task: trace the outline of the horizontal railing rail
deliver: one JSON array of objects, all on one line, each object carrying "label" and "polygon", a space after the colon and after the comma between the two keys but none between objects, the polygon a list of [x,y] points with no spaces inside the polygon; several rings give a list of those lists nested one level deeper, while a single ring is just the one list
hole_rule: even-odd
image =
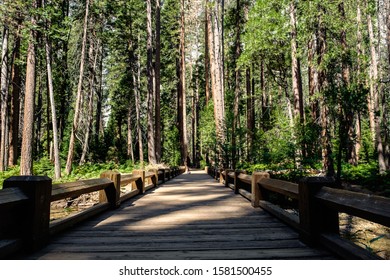
[{"label": "horizontal railing rail", "polygon": [[[167,169],[135,170],[130,174],[123,174],[113,171],[109,171],[102,173],[100,178],[76,181],[67,183],[53,184],[50,178],[43,176],[15,176],[4,181],[3,188],[0,192],[0,260],[22,250],[36,251],[49,242],[49,237],[104,211],[118,208],[122,202],[135,196],[141,194],[174,177],[184,173],[184,167]],[[94,192],[99,192],[99,201],[94,205],[86,209],[63,218],[50,221],[51,203],[70,198],[75,198]]]},{"label": "horizontal railing rail", "polygon": [[[254,172],[251,176],[240,170],[227,170],[223,171],[212,167],[207,167],[206,172],[226,186],[232,188],[236,194],[240,194],[249,200],[254,207],[261,207],[297,230],[300,234],[301,240],[311,245],[322,244],[343,258],[352,259],[375,259],[379,257],[341,237],[339,227],[339,213],[344,213],[386,226],[390,228],[390,199],[383,197],[354,192],[335,188],[335,183],[332,178],[322,177],[306,177],[297,184],[285,181],[270,178],[269,172]],[[271,193],[285,197],[296,209],[289,211],[271,202],[269,198]]]}]

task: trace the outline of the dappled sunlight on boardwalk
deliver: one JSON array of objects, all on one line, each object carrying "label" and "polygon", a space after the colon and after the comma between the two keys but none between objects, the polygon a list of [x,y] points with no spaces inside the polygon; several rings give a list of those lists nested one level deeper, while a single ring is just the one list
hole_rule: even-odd
[{"label": "dappled sunlight on boardwalk", "polygon": [[240,196],[234,194],[202,171],[191,171],[191,174],[183,174],[174,179],[143,195],[123,203],[119,209],[102,214],[57,237],[46,248],[30,257],[41,259],[284,259],[297,258],[310,259],[333,258],[329,254],[317,249],[308,248],[298,240],[298,234],[291,229],[260,209],[253,209],[249,202]]}]

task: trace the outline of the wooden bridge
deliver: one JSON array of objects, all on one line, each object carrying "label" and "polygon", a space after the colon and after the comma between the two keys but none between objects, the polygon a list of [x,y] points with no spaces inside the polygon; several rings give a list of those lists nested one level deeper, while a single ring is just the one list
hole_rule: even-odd
[{"label": "wooden bridge", "polygon": [[[213,169],[183,174],[183,169],[165,170],[137,171],[127,175],[111,172],[103,173],[101,179],[88,180],[51,186],[51,179],[44,177],[14,177],[7,180],[0,194],[0,257],[4,259],[203,259],[371,259],[378,258],[348,241],[341,239],[338,233],[338,212],[343,211],[390,226],[390,199],[363,195],[329,188],[333,181],[317,178],[304,180],[298,185],[269,178],[268,173],[254,173],[251,177],[238,171],[220,171]],[[87,193],[100,190],[100,203],[85,211],[64,219],[50,222],[50,202]],[[299,215],[270,202],[278,195],[291,205],[295,205]]]}]

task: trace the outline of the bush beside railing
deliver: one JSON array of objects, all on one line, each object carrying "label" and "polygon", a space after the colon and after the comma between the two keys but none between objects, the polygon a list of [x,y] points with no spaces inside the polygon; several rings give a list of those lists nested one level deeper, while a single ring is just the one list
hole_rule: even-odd
[{"label": "bush beside railing", "polygon": [[[101,178],[52,185],[52,180],[44,176],[20,176],[12,177],[4,181],[3,188],[0,192],[0,259],[4,258],[21,250],[34,251],[47,244],[51,236],[106,210],[118,208],[122,202],[135,196],[141,194],[178,175],[184,173],[184,167],[167,169],[136,170],[131,174],[123,174],[113,171],[108,171],[101,174]],[[87,209],[62,219],[50,221],[51,202],[78,197],[83,194],[93,193],[99,191],[99,203]],[[130,188],[124,187],[131,184]]]},{"label": "bush beside railing", "polygon": [[[340,236],[339,231],[339,212],[345,213],[365,219],[385,226],[390,227],[390,199],[383,197],[336,189],[334,179],[325,177],[306,177],[297,184],[270,178],[269,174],[265,172],[256,172],[251,175],[247,175],[242,171],[222,170],[209,167],[205,169],[208,174],[218,180],[227,187],[232,188],[236,194],[240,194],[250,200],[253,207],[261,207],[296,229],[300,234],[300,239],[311,245],[321,244],[340,256],[347,259],[378,259],[378,257]],[[285,197],[297,206],[298,215],[294,215],[282,208],[270,202],[269,196],[275,194]]]}]

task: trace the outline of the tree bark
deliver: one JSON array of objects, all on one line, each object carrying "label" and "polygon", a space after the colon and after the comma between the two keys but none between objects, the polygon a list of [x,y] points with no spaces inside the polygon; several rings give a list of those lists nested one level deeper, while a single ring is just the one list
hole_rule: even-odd
[{"label": "tree bark", "polygon": [[233,114],[232,138],[232,167],[235,171],[237,162],[237,136],[236,134],[238,129],[239,109],[239,105],[241,93],[241,72],[237,65],[238,60],[241,54],[241,4],[240,0],[236,0],[236,19],[235,33],[236,31],[234,60],[235,70],[235,87],[234,91]]},{"label": "tree bark", "polygon": [[[72,98],[72,93],[70,87],[70,79],[68,63],[69,44],[70,36],[70,31],[67,39],[61,40],[61,44],[63,49],[62,54],[59,58],[60,62],[61,60],[60,66],[63,70],[63,76],[61,80],[59,88],[59,92],[61,92],[60,98],[58,122],[59,130],[59,134],[60,144],[64,139],[64,134],[70,110],[69,102]],[[63,0],[62,5],[62,20],[64,20],[68,17],[70,13],[69,0]]]},{"label": "tree bark", "polygon": [[221,38],[221,32],[220,30],[221,26],[218,3],[214,2],[214,8],[208,12],[208,32],[210,47],[209,49],[212,86],[212,92],[214,104],[214,115],[216,127],[217,147],[219,166],[221,168],[225,166],[225,159],[223,146],[226,142],[225,129],[225,124],[224,91],[223,82],[224,78],[222,57]]},{"label": "tree bark", "polygon": [[[361,12],[360,3],[357,3],[357,44],[357,74],[358,78],[357,82],[359,86],[363,84],[363,82],[360,77],[361,77],[362,67],[362,57],[364,54],[364,50],[362,46],[363,41],[362,28],[362,19]],[[362,140],[361,117],[361,112],[359,111],[357,112],[356,113],[356,121],[355,125],[356,137],[356,142],[352,151],[352,153],[351,158],[355,158],[357,163],[359,163]]]},{"label": "tree bark", "polygon": [[379,171],[382,175],[386,170],[385,154],[383,142],[381,132],[380,104],[380,100],[378,86],[378,77],[379,79],[378,69],[377,54],[375,44],[375,39],[372,22],[371,15],[367,14],[368,31],[369,35],[370,47],[371,60],[370,69],[370,98],[369,102],[370,116],[370,120],[371,130],[373,130],[375,138],[376,148],[378,156]]},{"label": "tree bark", "polygon": [[[334,160],[333,160],[330,134],[329,129],[329,118],[328,114],[329,110],[324,94],[322,94],[320,98],[321,128],[321,143],[323,164],[323,168],[327,175],[332,177],[335,173],[334,166]],[[317,60],[318,70],[317,68],[318,76],[318,90],[321,92],[325,90],[328,84],[326,75],[325,71],[321,68],[327,48],[326,26],[322,20],[322,15],[326,12],[324,7],[318,6],[321,14],[318,22],[317,39]]]},{"label": "tree bark", "polygon": [[12,89],[11,95],[10,110],[9,114],[10,116],[9,143],[9,158],[8,165],[12,166],[16,165],[19,155],[19,151],[18,147],[19,139],[20,102],[20,95],[22,84],[20,67],[18,63],[16,63],[20,58],[20,52],[21,40],[20,33],[21,25],[21,21],[19,18],[17,31],[15,37],[15,39],[12,62],[12,75],[11,79]]},{"label": "tree bark", "polygon": [[208,105],[210,98],[210,66],[209,47],[208,30],[207,32],[208,28],[209,21],[207,20],[208,16],[208,12],[207,3],[209,1],[206,1],[205,14],[205,57],[204,61],[205,73],[205,89],[206,101],[206,105]]},{"label": "tree bark", "polygon": [[[20,175],[33,175],[33,169],[34,125],[35,90],[36,76],[36,48],[35,44],[38,38],[38,32],[33,29],[30,32],[30,38],[27,53],[27,61],[25,87],[24,107],[23,128],[22,146],[21,153]],[[32,4],[32,8],[36,9],[40,7],[40,0],[35,0]],[[32,16],[31,21],[31,25],[34,26],[38,23],[36,16]]]},{"label": "tree bark", "polygon": [[147,124],[148,134],[148,159],[150,164],[156,164],[155,136],[154,115],[154,104],[155,106],[154,97],[154,93],[153,60],[153,55],[152,36],[153,38],[152,29],[152,9],[151,0],[147,0],[147,85],[148,90],[147,101],[147,118],[148,126]]},{"label": "tree bark", "polygon": [[186,110],[187,106],[186,99],[186,82],[185,75],[186,71],[185,54],[185,1],[181,0],[180,15],[180,31],[179,54],[179,62],[178,73],[179,77],[178,90],[178,115],[179,131],[181,151],[181,164],[187,166],[188,149],[187,128],[187,114]]},{"label": "tree bark", "polygon": [[246,72],[246,85],[247,105],[247,144],[247,162],[249,162],[253,163],[253,158],[252,154],[254,138],[255,121],[254,116],[254,101],[252,89],[251,78],[251,71],[249,67],[247,67]]},{"label": "tree bark", "polygon": [[[51,58],[52,58],[51,52],[51,48],[47,34],[44,39],[45,40],[46,58],[47,73],[47,77],[49,96],[51,108],[52,123],[53,135],[53,141],[54,147],[53,145],[55,172],[55,179],[61,178],[61,166],[59,150],[59,141],[57,121],[56,113],[56,109],[54,96],[54,92],[52,72]],[[42,1],[43,7],[45,7],[45,0]]]},{"label": "tree bark", "polygon": [[[300,58],[298,56],[298,40],[297,27],[296,10],[295,1],[290,1],[290,15],[291,37],[291,42],[292,74],[292,87],[294,99],[294,119],[299,118],[299,128],[302,135],[304,134],[305,124],[304,106],[303,99],[302,79],[301,72]],[[304,140],[300,143],[301,149],[301,156],[306,159],[306,146]]]},{"label": "tree bark", "polygon": [[157,163],[161,163],[162,152],[161,141],[162,143],[161,128],[161,115],[160,86],[161,82],[160,75],[160,67],[161,61],[160,63],[161,49],[161,40],[160,36],[161,30],[161,23],[160,19],[161,5],[160,0],[156,0],[156,43],[155,66],[155,94],[156,98],[155,103],[155,141],[156,159]]},{"label": "tree bark", "polygon": [[140,116],[141,108],[140,93],[141,73],[140,56],[138,53],[137,64],[137,79],[135,72],[133,72],[134,92],[135,101],[136,117],[136,123],[138,139],[139,153],[139,159],[141,164],[143,164],[144,160],[143,149],[143,143],[142,130]]},{"label": "tree bark", "polygon": [[[44,85],[42,72],[38,71],[37,74],[36,90],[37,100],[35,110],[35,121],[34,119],[35,125],[35,138],[34,142],[35,144],[35,151],[33,152],[37,158],[40,158],[42,154],[41,148],[42,138],[42,121],[43,115],[42,113],[44,109],[43,106],[43,93]],[[40,59],[37,60],[38,66],[37,64],[37,69],[42,69],[43,65],[43,61]],[[41,38],[39,38],[38,43],[37,42],[38,49],[45,48],[42,44]]]},{"label": "tree bark", "polygon": [[95,140],[95,148],[96,150],[99,146],[99,139],[101,134],[102,128],[101,122],[102,118],[103,87],[103,55],[104,57],[103,49],[104,49],[102,44],[100,47],[100,57],[101,55],[99,62],[99,86],[97,92],[96,90],[96,94],[97,100],[96,101],[95,124],[95,136],[94,134]]},{"label": "tree bark", "polygon": [[316,38],[311,38],[308,43],[308,72],[309,78],[308,76],[309,90],[310,102],[311,114],[312,122],[316,123],[319,118],[319,108],[318,99],[316,98],[316,94],[318,91],[318,73],[315,66],[315,61],[314,61],[316,53],[317,46],[316,45]]},{"label": "tree bark", "polygon": [[291,36],[291,40],[292,74],[292,81],[294,100],[294,116],[299,117],[299,121],[302,126],[304,125],[304,116],[303,99],[302,80],[301,75],[300,60],[298,57],[297,27],[296,10],[295,3],[293,0],[290,4],[290,14]]},{"label": "tree bark", "polygon": [[7,152],[7,147],[8,133],[7,135],[8,127],[8,93],[9,95],[8,86],[8,47],[9,31],[8,26],[4,26],[2,45],[1,62],[1,85],[0,83],[1,91],[1,131],[0,154],[0,172],[5,171],[8,165]]},{"label": "tree bark", "polygon": [[268,103],[268,99],[266,87],[265,72],[265,68],[264,63],[265,62],[261,61],[260,70],[260,78],[261,98],[261,108],[262,106],[261,113],[261,127],[264,132],[268,130],[269,128],[269,120]]},{"label": "tree bark", "polygon": [[[343,150],[347,151],[346,152],[346,160],[352,164],[357,164],[356,159],[352,158],[354,143],[353,136],[354,138],[354,128],[353,124],[354,120],[354,115],[348,104],[345,103],[345,99],[350,100],[349,96],[350,94],[349,88],[350,82],[350,70],[349,66],[347,62],[348,57],[347,56],[348,51],[347,38],[346,30],[342,27],[340,35],[340,42],[342,49],[341,63],[342,65],[342,88],[339,98],[339,148],[337,162],[337,174],[336,181],[339,186],[341,185],[342,162]],[[346,19],[344,5],[342,0],[338,6],[341,20],[345,23]],[[341,94],[344,91],[348,95],[346,96]]]},{"label": "tree bark", "polygon": [[387,2],[387,16],[386,20],[387,26],[387,36],[386,41],[387,45],[388,57],[388,65],[390,68],[390,3],[388,0]]},{"label": "tree bark", "polygon": [[[86,120],[87,125],[85,133],[84,141],[83,146],[82,153],[79,164],[81,165],[85,164],[88,151],[89,147],[89,142],[91,130],[93,123],[93,113],[94,103],[95,87],[96,73],[98,57],[98,51],[100,43],[98,39],[96,46],[93,42],[93,40],[96,36],[95,32],[93,32],[93,36],[90,41],[89,52],[89,62],[90,66],[89,81],[88,107],[87,112],[87,122]],[[96,49],[94,55],[94,48]]]},{"label": "tree bark", "polygon": [[128,111],[127,126],[127,157],[131,159],[133,163],[135,162],[133,146],[132,127],[132,109],[130,106]]},{"label": "tree bark", "polygon": [[69,143],[68,157],[67,158],[66,169],[65,171],[68,176],[72,170],[72,166],[74,155],[75,144],[76,138],[76,134],[78,131],[79,124],[81,103],[82,97],[82,90],[85,62],[86,51],[87,37],[88,24],[89,16],[89,10],[90,0],[86,0],[86,8],[85,13],[83,34],[81,54],[80,63],[80,69],[78,85],[75,107],[73,123]]}]

